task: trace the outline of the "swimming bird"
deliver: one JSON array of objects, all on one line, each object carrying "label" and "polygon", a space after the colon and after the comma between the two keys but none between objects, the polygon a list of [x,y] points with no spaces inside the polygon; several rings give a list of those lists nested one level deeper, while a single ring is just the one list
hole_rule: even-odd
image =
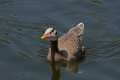
[{"label": "swimming bird", "polygon": [[59,37],[56,29],[53,27],[52,26],[47,28],[44,32],[41,37],[41,39],[49,41],[50,43],[49,49],[47,57],[48,61],[52,61],[52,60],[56,61],[63,60],[71,61],[72,60],[76,60],[80,59],[80,58],[85,52],[83,36],[84,34],[84,23],[80,22],[80,23],[74,26],[61,36]]}]

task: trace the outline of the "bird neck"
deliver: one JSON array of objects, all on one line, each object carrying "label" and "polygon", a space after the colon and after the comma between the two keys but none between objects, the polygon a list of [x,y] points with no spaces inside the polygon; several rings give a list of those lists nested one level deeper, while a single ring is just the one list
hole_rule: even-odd
[{"label": "bird neck", "polygon": [[51,56],[53,63],[55,60],[55,53],[59,52],[58,51],[58,39],[57,39],[50,41],[51,52]]},{"label": "bird neck", "polygon": [[58,38],[57,40],[51,41],[50,41],[51,53],[59,52],[58,51]]}]

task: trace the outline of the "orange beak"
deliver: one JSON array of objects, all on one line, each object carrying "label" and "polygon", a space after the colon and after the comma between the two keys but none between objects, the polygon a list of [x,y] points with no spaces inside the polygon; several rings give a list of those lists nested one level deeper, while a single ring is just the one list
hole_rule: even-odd
[{"label": "orange beak", "polygon": [[48,40],[49,34],[43,34],[41,37],[41,39],[46,40]]}]

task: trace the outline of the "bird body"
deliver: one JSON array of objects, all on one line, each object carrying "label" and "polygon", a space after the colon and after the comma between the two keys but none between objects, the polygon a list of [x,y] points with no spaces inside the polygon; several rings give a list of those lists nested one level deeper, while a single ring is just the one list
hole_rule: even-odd
[{"label": "bird body", "polygon": [[50,39],[51,44],[49,45],[51,45],[49,49],[49,52],[47,58],[50,62],[52,59],[52,53],[54,53],[54,59],[55,61],[64,60],[71,61],[69,60],[77,59],[81,57],[82,52],[84,52],[84,48],[83,50],[84,46],[83,40],[84,28],[84,24],[82,23],[80,23],[78,24],[72,28],[71,29],[70,28],[68,32],[59,37],[52,41]]}]

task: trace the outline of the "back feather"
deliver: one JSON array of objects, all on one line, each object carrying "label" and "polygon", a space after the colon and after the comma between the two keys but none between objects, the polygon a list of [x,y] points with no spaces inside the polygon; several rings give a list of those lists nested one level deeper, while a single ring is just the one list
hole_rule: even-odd
[{"label": "back feather", "polygon": [[83,40],[81,35],[85,34],[84,33],[84,24],[82,23],[77,24],[75,27],[74,27],[70,29],[67,33],[60,37],[59,36],[58,42],[58,46],[60,50],[63,49],[67,51],[68,53],[68,55],[73,55],[77,52],[78,52],[81,47],[80,45],[84,44],[82,43],[82,39]]}]

